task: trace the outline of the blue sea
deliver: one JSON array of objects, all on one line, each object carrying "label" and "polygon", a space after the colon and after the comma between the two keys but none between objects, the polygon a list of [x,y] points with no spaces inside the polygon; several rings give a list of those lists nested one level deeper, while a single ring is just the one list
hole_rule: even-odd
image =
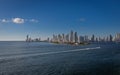
[{"label": "blue sea", "polygon": [[120,44],[112,43],[104,43],[84,45],[75,46],[75,45],[56,44],[44,42],[9,42],[5,41],[7,42],[0,42],[0,75],[120,75]]}]

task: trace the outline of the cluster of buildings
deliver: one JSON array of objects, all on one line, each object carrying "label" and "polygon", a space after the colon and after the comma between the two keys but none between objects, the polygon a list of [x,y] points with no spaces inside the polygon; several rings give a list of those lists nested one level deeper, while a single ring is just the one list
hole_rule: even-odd
[{"label": "cluster of buildings", "polygon": [[26,42],[50,42],[50,39],[48,38],[45,40],[41,40],[40,36],[39,38],[31,38],[28,34],[26,37]]},{"label": "cluster of buildings", "polygon": [[63,34],[53,35],[53,38],[51,40],[52,42],[63,43],[83,43],[96,42],[115,42],[113,41],[118,42],[120,42],[120,33],[116,34],[116,36],[114,37],[111,35],[106,36],[108,37],[95,37],[95,35],[93,35],[90,37],[86,35],[84,36],[80,36],[77,34],[78,33],[71,30],[71,32],[65,35],[66,34]]},{"label": "cluster of buildings", "polygon": [[[53,37],[50,39],[51,38],[47,38],[46,40],[44,40],[46,42],[61,43],[83,43],[98,42],[120,42],[120,33],[117,33],[114,37],[111,35],[109,35],[105,37],[97,37],[94,35],[93,34],[90,38],[88,35],[83,36],[79,36],[78,33],[71,30],[70,33],[66,34],[59,34],[57,35],[53,34]],[[38,42],[44,41],[42,40],[40,39],[42,38],[38,38],[32,39],[28,34],[26,37],[26,41],[29,42]]]},{"label": "cluster of buildings", "polygon": [[52,42],[65,43],[74,43],[87,42],[89,41],[88,36],[78,36],[77,32],[75,32],[71,31],[70,34],[65,34],[67,35],[63,34],[53,35]]},{"label": "cluster of buildings", "polygon": [[41,38],[37,38],[33,39],[28,35],[26,37],[26,42],[40,42],[41,40]]}]

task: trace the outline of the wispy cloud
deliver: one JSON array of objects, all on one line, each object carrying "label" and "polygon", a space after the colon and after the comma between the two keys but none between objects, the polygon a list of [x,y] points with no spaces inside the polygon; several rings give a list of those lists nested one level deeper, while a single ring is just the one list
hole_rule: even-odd
[{"label": "wispy cloud", "polygon": [[9,22],[17,24],[30,23],[36,23],[40,22],[36,19],[28,19],[16,17],[16,18],[7,19],[3,18],[5,19],[0,19],[0,22],[3,23],[11,23]]},{"label": "wispy cloud", "polygon": [[0,22],[5,23],[11,22],[9,20],[5,19],[0,19]]},{"label": "wispy cloud", "polygon": [[85,22],[87,20],[84,18],[80,18],[81,23],[82,22]]},{"label": "wispy cloud", "polygon": [[35,19],[30,19],[29,21],[31,22],[38,23],[39,21]]}]

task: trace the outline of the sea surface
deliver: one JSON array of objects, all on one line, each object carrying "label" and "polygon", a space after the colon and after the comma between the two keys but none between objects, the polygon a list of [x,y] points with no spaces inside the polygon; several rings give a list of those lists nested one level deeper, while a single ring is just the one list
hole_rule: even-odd
[{"label": "sea surface", "polygon": [[39,42],[9,42],[5,41],[7,42],[0,42],[0,75],[120,75],[120,44],[112,43],[104,43],[85,45],[77,46],[73,45],[55,44],[51,43]]}]

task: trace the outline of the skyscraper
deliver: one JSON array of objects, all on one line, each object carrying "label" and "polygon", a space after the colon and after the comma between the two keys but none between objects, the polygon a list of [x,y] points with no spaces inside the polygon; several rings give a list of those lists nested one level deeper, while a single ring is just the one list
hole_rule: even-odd
[{"label": "skyscraper", "polygon": [[69,42],[69,34],[67,34],[65,38],[65,42]]},{"label": "skyscraper", "polygon": [[113,39],[112,35],[109,35],[109,41],[112,42],[113,40]]},{"label": "skyscraper", "polygon": [[65,42],[65,36],[66,35],[62,34],[62,42]]},{"label": "skyscraper", "polygon": [[58,42],[62,42],[62,37],[59,33],[58,36]]},{"label": "skyscraper", "polygon": [[50,42],[49,36],[47,39],[47,42]]},{"label": "skyscraper", "polygon": [[53,34],[53,38],[52,41],[54,42],[58,42],[58,40],[57,36]]},{"label": "skyscraper", "polygon": [[74,33],[71,29],[70,38],[70,42],[74,42]]},{"label": "skyscraper", "polygon": [[78,36],[76,31],[74,35],[75,35],[74,38],[75,36],[74,40],[75,38],[75,43],[78,43]]},{"label": "skyscraper", "polygon": [[113,39],[112,35],[108,35],[110,36],[105,37],[105,41],[110,42],[114,41],[113,40]]},{"label": "skyscraper", "polygon": [[91,38],[91,42],[94,42],[95,38],[94,33]]},{"label": "skyscraper", "polygon": [[97,37],[96,37],[95,41],[98,42],[99,41]]},{"label": "skyscraper", "polygon": [[87,35],[84,36],[84,41],[87,42],[89,41],[89,39]]},{"label": "skyscraper", "polygon": [[115,40],[116,42],[120,42],[120,33],[117,33],[115,36]]},{"label": "skyscraper", "polygon": [[79,43],[83,43],[84,41],[84,37],[83,36],[79,36]]},{"label": "skyscraper", "polygon": [[26,36],[26,41],[29,41],[29,35]]}]

